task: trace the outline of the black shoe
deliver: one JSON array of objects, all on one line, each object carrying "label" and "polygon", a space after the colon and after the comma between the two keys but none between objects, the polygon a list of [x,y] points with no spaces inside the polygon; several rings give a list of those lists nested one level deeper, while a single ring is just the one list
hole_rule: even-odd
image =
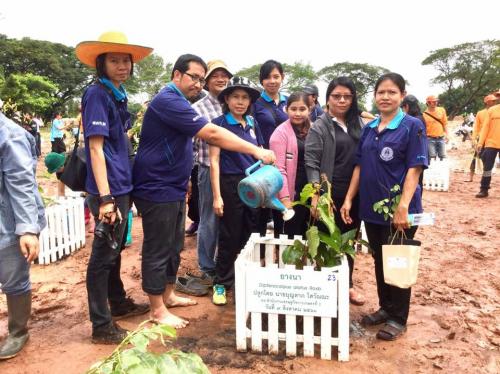
[{"label": "black shoe", "polygon": [[185,230],[186,236],[193,236],[197,233],[198,227],[198,223],[196,222],[192,222],[188,229]]},{"label": "black shoe", "polygon": [[144,314],[150,310],[149,304],[139,304],[135,303],[131,297],[128,297],[121,302],[121,303],[117,305],[111,306],[111,314],[114,320],[118,320],[133,316],[141,315]]},{"label": "black shoe", "polygon": [[480,190],[480,192],[474,196],[477,198],[484,198],[488,197],[488,191],[486,190]]},{"label": "black shoe", "polygon": [[92,343],[97,344],[120,344],[127,335],[127,330],[123,329],[113,322],[107,325],[93,330],[92,337]]},{"label": "black shoe", "polygon": [[215,274],[205,273],[207,272],[201,272],[201,275],[197,275],[193,273],[187,272],[186,275],[187,278],[192,278],[196,280],[199,283],[208,287],[212,287],[213,285]]}]

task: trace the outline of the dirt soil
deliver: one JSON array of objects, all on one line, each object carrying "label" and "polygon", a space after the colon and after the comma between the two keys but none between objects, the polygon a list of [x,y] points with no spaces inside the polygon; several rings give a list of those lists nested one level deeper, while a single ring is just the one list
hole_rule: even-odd
[{"label": "dirt soil", "polygon": [[[198,306],[179,308],[174,311],[191,322],[187,328],[178,331],[177,348],[198,353],[213,373],[326,373],[335,371],[341,373],[427,373],[431,372],[470,373],[500,373],[500,274],[499,246],[500,240],[500,171],[494,174],[490,198],[477,200],[473,195],[478,192],[480,176],[476,176],[474,183],[465,183],[465,173],[452,172],[449,192],[423,192],[425,211],[436,213],[437,220],[435,226],[420,228],[416,236],[423,244],[418,283],[414,288],[407,333],[395,342],[382,342],[375,338],[377,328],[358,328],[351,333],[350,362],[323,361],[318,358],[288,358],[283,355],[275,356],[235,352],[234,304],[232,300],[224,307],[214,306],[208,297],[197,298]],[[32,270],[33,296],[33,311],[30,327],[31,338],[24,350],[14,359],[0,363],[0,373],[83,373],[94,363],[112,352],[115,346],[95,345],[90,342],[91,327],[88,316],[85,282],[86,267],[93,235],[87,234],[87,246],[68,258],[47,266],[33,265]],[[128,293],[137,301],[146,302],[140,283],[140,252],[142,235],[140,218],[135,217],[133,229],[133,245],[123,252],[122,275]],[[364,306],[351,306],[351,321],[357,321],[364,314],[378,309],[372,258],[368,255],[360,254],[356,258],[354,276],[356,288],[365,295],[367,301]],[[185,242],[179,274],[197,270],[196,237],[188,237]],[[465,167],[471,158],[469,149],[457,140],[458,148],[448,152],[454,167]],[[44,167],[39,166],[39,180],[47,195],[55,195],[55,180],[44,172]],[[7,318],[5,297],[0,299],[0,340],[7,335]],[[147,316],[141,316],[118,322],[123,328],[133,329]]]}]

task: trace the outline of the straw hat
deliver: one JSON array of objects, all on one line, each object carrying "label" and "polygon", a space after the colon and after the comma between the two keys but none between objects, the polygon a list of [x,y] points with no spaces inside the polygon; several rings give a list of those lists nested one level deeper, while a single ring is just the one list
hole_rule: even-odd
[{"label": "straw hat", "polygon": [[130,44],[129,44],[126,35],[117,31],[109,31],[100,35],[99,39],[96,41],[87,41],[81,42],[77,45],[75,50],[77,58],[83,63],[87,65],[95,68],[96,64],[96,58],[101,54],[113,52],[130,54],[134,63],[143,59],[153,52],[153,48]]}]

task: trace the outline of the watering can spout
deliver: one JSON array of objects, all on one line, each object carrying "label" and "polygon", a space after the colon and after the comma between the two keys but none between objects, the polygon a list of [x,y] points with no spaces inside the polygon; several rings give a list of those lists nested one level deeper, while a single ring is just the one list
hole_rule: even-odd
[{"label": "watering can spout", "polygon": [[293,209],[287,209],[284,205],[278,198],[274,196],[270,199],[266,205],[267,206],[273,209],[281,211],[283,215],[283,220],[286,221],[291,220],[289,219],[293,218],[294,214],[295,213]]}]

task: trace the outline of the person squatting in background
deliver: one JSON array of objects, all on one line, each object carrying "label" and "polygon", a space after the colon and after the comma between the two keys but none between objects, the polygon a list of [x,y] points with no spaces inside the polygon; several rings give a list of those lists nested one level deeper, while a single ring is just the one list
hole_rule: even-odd
[{"label": "person squatting in background", "polygon": [[[222,150],[215,146],[210,145],[209,149],[210,159],[210,176],[213,194],[213,208],[215,213],[219,218],[218,248],[215,266],[215,273],[213,291],[213,304],[218,305],[226,305],[226,290],[231,288],[234,283],[234,263],[239,253],[249,239],[251,233],[257,231],[257,223],[259,210],[248,207],[240,198],[238,194],[238,184],[245,176],[245,170],[254,164],[257,160],[250,155],[232,151]],[[257,122],[250,116],[251,106],[259,97],[259,93],[246,78],[233,76],[228,85],[218,96],[219,100],[222,104],[223,115],[214,119],[214,123],[234,134],[238,137],[257,146],[263,146],[263,139]]]},{"label": "person squatting in background", "polygon": [[[380,309],[363,317],[361,323],[369,327],[385,323],[375,336],[383,340],[395,340],[406,331],[411,295],[411,288],[400,288],[385,283],[382,258],[382,245],[387,244],[394,230],[404,231],[407,238],[412,239],[418,226],[409,227],[408,213],[423,213],[419,181],[420,172],[428,166],[428,150],[424,123],[419,120],[404,113],[400,107],[405,95],[405,79],[397,73],[388,73],[381,76],[375,84],[375,104],[380,113],[380,117],[365,126],[360,137],[355,158],[355,166],[350,184],[341,211],[342,220],[347,224],[352,224],[353,204],[354,197],[359,193],[359,214],[365,225],[367,235],[375,265],[375,272]],[[383,216],[373,211],[373,204],[389,197],[391,188],[400,184],[402,192],[400,201],[391,222],[384,220]]]},{"label": "person squatting in background", "polygon": [[[311,128],[305,142],[305,166],[309,183],[320,183],[320,176],[324,174],[331,185],[331,196],[336,208],[334,211],[336,223],[342,234],[353,229],[359,230],[361,223],[358,213],[359,207],[359,197],[356,193],[352,198],[351,222],[345,224],[341,219],[339,207],[343,204],[348,190],[350,181],[353,174],[356,150],[360,137],[363,122],[359,115],[356,89],[352,80],[347,77],[340,77],[331,81],[326,92],[327,111],[318,118]],[[353,287],[352,275],[354,267],[354,260],[351,256],[347,256],[350,273],[350,286],[349,295],[351,303],[358,305],[364,305],[364,299]],[[311,203],[311,214],[317,215],[317,195]]]}]

